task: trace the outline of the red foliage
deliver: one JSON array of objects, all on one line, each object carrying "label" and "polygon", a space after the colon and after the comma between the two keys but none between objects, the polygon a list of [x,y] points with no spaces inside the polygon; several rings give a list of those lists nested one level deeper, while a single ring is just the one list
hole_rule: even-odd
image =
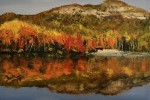
[{"label": "red foliage", "polygon": [[35,37],[36,39],[38,35],[37,32],[28,27],[25,27],[21,28],[18,32],[19,36],[18,34],[18,44],[20,48],[24,48],[24,47],[33,43],[35,39]]},{"label": "red foliage", "polygon": [[115,42],[113,38],[109,36],[107,42],[108,40],[108,45],[112,48],[114,48],[115,44]]},{"label": "red foliage", "polygon": [[145,72],[147,71],[148,63],[144,58],[141,63],[141,69],[144,73]]},{"label": "red foliage", "polygon": [[76,38],[75,44],[76,46],[77,51],[84,52],[85,52],[86,48],[83,44],[83,40],[81,35],[79,33]]},{"label": "red foliage", "polygon": [[69,35],[66,40],[65,44],[64,45],[66,49],[70,51],[71,49],[72,51],[73,38]]},{"label": "red foliage", "polygon": [[70,35],[64,34],[63,35],[59,35],[58,39],[55,41],[58,43],[64,45],[64,46],[68,51],[73,50],[81,52],[85,52],[86,48],[83,44],[83,40],[81,35],[79,34],[75,37]]},{"label": "red foliage", "polygon": [[86,41],[83,39],[82,35],[78,34],[76,36],[74,35],[62,34],[58,34],[58,36],[54,36],[53,34],[45,33],[38,33],[34,30],[29,27],[24,27],[19,30],[17,36],[16,34],[15,39],[14,41],[14,36],[12,32],[9,30],[2,30],[0,34],[0,39],[1,39],[3,44],[6,45],[11,45],[11,41],[13,40],[15,44],[16,48],[17,51],[19,47],[19,50],[22,49],[25,51],[31,50],[32,47],[32,49],[40,46],[44,46],[45,47],[47,45],[58,43],[58,45],[63,45],[66,50],[71,51],[82,52],[86,52],[86,50],[88,50],[95,49],[97,45],[97,40],[94,39],[85,44]]}]

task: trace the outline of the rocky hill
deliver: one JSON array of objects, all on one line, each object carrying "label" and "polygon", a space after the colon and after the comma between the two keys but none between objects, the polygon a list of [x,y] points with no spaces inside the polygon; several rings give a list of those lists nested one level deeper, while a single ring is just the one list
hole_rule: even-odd
[{"label": "rocky hill", "polygon": [[52,9],[51,12],[55,13],[66,14],[70,14],[75,15],[73,14],[89,15],[93,15],[97,17],[97,18],[101,18],[110,16],[119,15],[123,16],[123,18],[127,18],[129,19],[133,18],[142,19],[147,19],[145,18],[149,17],[149,12],[147,12],[142,9],[137,8],[129,5],[125,3],[118,0],[107,0],[103,3],[98,5],[82,5],[76,4],[68,5]]},{"label": "rocky hill", "polygon": [[[132,6],[129,5],[119,0],[105,0],[102,4],[94,5],[89,4],[85,5],[75,4],[66,5],[59,7],[54,8],[48,11],[45,11],[35,15],[31,15],[31,16],[35,16],[47,14],[51,14],[55,13],[62,14],[69,14],[73,15],[77,14],[84,15],[92,15],[97,17],[98,18],[102,18],[112,16],[120,15],[124,18],[133,19],[142,19],[140,20],[148,18],[150,15],[150,13],[147,11],[146,11],[143,9]],[[5,13],[0,16],[0,19],[7,20],[7,19],[11,19],[13,16],[13,18],[17,16],[24,16],[22,15],[17,15],[14,13]]]}]

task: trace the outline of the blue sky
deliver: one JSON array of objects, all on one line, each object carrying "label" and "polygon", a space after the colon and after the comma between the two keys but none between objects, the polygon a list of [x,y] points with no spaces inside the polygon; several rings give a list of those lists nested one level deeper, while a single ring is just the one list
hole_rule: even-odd
[{"label": "blue sky", "polygon": [[[2,14],[8,12],[13,12],[19,14],[35,14],[43,11],[53,9],[51,8],[57,7],[63,5],[75,3],[82,4],[99,4],[103,2],[105,0],[0,0],[0,14]],[[150,4],[149,0],[121,0],[131,5],[145,9],[150,12]]]}]

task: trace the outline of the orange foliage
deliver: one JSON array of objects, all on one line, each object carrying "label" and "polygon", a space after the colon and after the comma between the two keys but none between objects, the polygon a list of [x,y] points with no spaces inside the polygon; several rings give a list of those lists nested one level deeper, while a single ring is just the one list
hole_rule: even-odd
[{"label": "orange foliage", "polygon": [[33,70],[27,70],[27,76],[38,76],[39,74],[37,71]]},{"label": "orange foliage", "polygon": [[11,45],[9,44],[11,44],[11,40],[13,40],[13,34],[11,30],[3,29],[0,34],[0,39],[1,39],[3,44]]},{"label": "orange foliage", "polygon": [[86,67],[86,63],[87,63],[85,60],[79,59],[77,64],[77,68],[81,71],[84,71]]},{"label": "orange foliage", "polygon": [[66,60],[65,62],[64,60],[62,67],[63,65],[63,72],[66,76],[67,75],[71,74],[73,66],[73,61],[71,60]]},{"label": "orange foliage", "polygon": [[115,46],[115,41],[112,37],[108,36],[107,35],[106,40],[107,42],[109,47],[114,48]]},{"label": "orange foliage", "polygon": [[39,71],[39,70],[42,65],[41,59],[39,58],[35,58],[31,60],[32,65],[34,70]]},{"label": "orange foliage", "polygon": [[[75,60],[69,59],[53,59],[36,57],[27,59],[23,57],[19,57],[12,60],[12,59],[10,56],[9,58],[5,58],[2,60],[0,60],[0,64],[2,67],[3,74],[9,74],[17,76],[18,75],[22,75],[28,78],[32,78],[32,77],[36,78],[37,77],[45,79],[57,78],[63,75],[71,75],[72,73],[78,75],[85,77],[96,75],[99,77],[100,73],[104,71],[105,74],[106,72],[107,77],[111,78],[112,77],[121,75],[136,76],[143,75],[143,73],[146,73],[150,71],[149,68],[149,59],[142,59],[128,58],[108,57],[106,60],[106,57],[90,58],[89,60],[81,58],[73,62]],[[138,66],[141,64],[141,68],[140,70]]]},{"label": "orange foliage", "polygon": [[78,34],[75,40],[77,41],[75,41],[76,49],[81,52],[85,52],[86,48],[83,44],[83,40],[81,35],[79,34]]},{"label": "orange foliage", "polygon": [[21,72],[19,70],[12,68],[11,67],[8,71],[9,74],[15,75],[19,75]]},{"label": "orange foliage", "polygon": [[105,48],[105,43],[103,39],[101,38],[97,39],[100,40],[98,42],[98,46],[100,46],[104,48]]},{"label": "orange foliage", "polygon": [[81,52],[85,52],[86,51],[86,47],[83,45],[83,41],[85,40],[83,40],[81,35],[79,34],[76,35],[78,36],[73,36],[65,34],[60,34],[62,35],[59,35],[56,41],[58,43],[64,45],[64,46],[68,51],[73,50]]},{"label": "orange foliage", "polygon": [[73,38],[69,35],[66,40],[65,44],[64,45],[66,49],[70,51],[71,49],[72,51]]},{"label": "orange foliage", "polygon": [[49,79],[53,77],[48,73],[46,73],[41,76],[44,77],[42,78]]},{"label": "orange foliage", "polygon": [[9,60],[5,60],[3,64],[3,68],[6,74],[8,74],[19,75],[21,73],[20,70],[19,70],[15,68],[14,69],[14,64],[10,61]]},{"label": "orange foliage", "polygon": [[57,38],[57,43],[64,45],[66,42],[67,38],[67,34],[62,34],[64,35],[60,34],[59,35]]},{"label": "orange foliage", "polygon": [[13,66],[13,63],[9,61],[5,60],[2,65],[5,72],[7,73],[11,66]]},{"label": "orange foliage", "polygon": [[112,58],[107,62],[108,63],[104,66],[109,69],[107,71],[112,73],[113,71],[113,74],[117,75],[118,74],[122,73],[122,70],[120,66],[120,61],[119,63],[117,58]]},{"label": "orange foliage", "polygon": [[32,69],[32,70],[25,67],[22,67],[21,70],[23,74],[30,77],[33,76],[38,76],[40,73]]},{"label": "orange foliage", "polygon": [[33,50],[37,50],[36,48],[38,48],[40,46],[44,46],[44,47],[48,45],[58,43],[58,45],[63,45],[64,48],[69,51],[84,52],[87,50],[95,49],[97,45],[97,41],[98,40],[94,39],[85,44],[85,39],[83,39],[82,35],[78,34],[76,35],[72,35],[64,34],[66,33],[60,34],[58,33],[56,37],[55,35],[47,32],[41,33],[37,33],[36,31],[29,27],[22,27],[18,32],[18,34],[14,36],[14,34],[9,30],[2,30],[0,34],[0,39],[1,39],[3,44],[6,45],[11,45],[11,41],[13,41],[15,43],[15,47],[12,49],[16,48],[16,50],[21,49],[25,50],[23,51],[28,51],[34,48],[36,49]]},{"label": "orange foliage", "polygon": [[37,36],[37,32],[36,32],[30,28],[28,27],[24,27],[22,28],[18,31],[19,37],[23,37],[21,36],[26,37],[30,37]]},{"label": "orange foliage", "polygon": [[50,44],[50,43],[54,44],[54,39],[51,35],[47,34],[39,34],[38,36],[38,40],[40,45]]},{"label": "orange foliage", "polygon": [[21,28],[18,32],[18,37],[19,43],[18,43],[20,48],[24,48],[26,46],[24,45],[29,45],[33,43],[38,34],[37,33],[37,32],[28,27],[25,27]]}]

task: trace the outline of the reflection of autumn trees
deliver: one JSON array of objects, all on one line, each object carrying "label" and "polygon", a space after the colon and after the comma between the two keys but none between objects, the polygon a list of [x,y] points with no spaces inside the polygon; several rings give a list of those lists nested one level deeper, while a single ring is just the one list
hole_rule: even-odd
[{"label": "reflection of autumn trees", "polygon": [[65,59],[55,59],[50,57],[46,57],[30,56],[29,57],[17,56],[12,57],[8,56],[1,56],[2,60],[0,60],[0,67],[1,65],[0,71],[1,75],[0,77],[1,85],[20,86],[42,86],[50,88],[51,90],[55,90],[56,92],[69,93],[96,93],[111,94],[115,94],[119,93],[124,90],[126,90],[134,86],[137,86],[149,82],[150,73],[149,66],[150,68],[149,58],[143,57],[136,58],[114,57],[96,57],[85,59],[87,58],[79,58],[74,60],[69,58]]},{"label": "reflection of autumn trees", "polygon": [[86,69],[87,61],[82,59],[79,59],[77,63],[77,69],[80,71],[85,71]]},{"label": "reflection of autumn trees", "polygon": [[[71,60],[73,59],[67,59],[61,60],[57,59],[52,59],[40,57],[31,57],[27,58],[21,57],[14,57],[13,59],[8,57],[7,57],[0,61],[0,66],[2,66],[3,72],[1,72],[5,74],[16,75],[22,75],[26,77],[39,77],[45,79],[57,78],[63,75],[75,75],[85,77],[102,77],[101,75],[105,74],[107,77],[108,78],[118,77],[122,75],[124,75],[127,77],[132,77],[136,76],[137,77],[141,77],[141,75],[144,75],[150,72],[149,69],[149,64],[148,59],[139,58],[117,58],[113,57],[109,58],[103,57],[98,57],[87,59],[89,60],[83,59],[79,59],[76,61]],[[15,62],[14,60],[15,58]]]},{"label": "reflection of autumn trees", "polygon": [[72,73],[73,67],[73,61],[71,59],[63,60],[45,60],[47,61],[40,59],[42,58],[30,58],[30,61],[27,60],[27,59],[20,57],[18,59],[14,59],[17,61],[14,62],[12,61],[8,58],[7,58],[3,61],[1,62],[1,66],[3,66],[3,72],[4,74],[19,75],[21,74],[27,77],[39,77],[37,76],[44,78],[49,79],[53,77],[58,77],[62,75],[68,75]]},{"label": "reflection of autumn trees", "polygon": [[73,68],[73,64],[72,60],[66,60],[64,61],[56,61],[52,62],[54,61],[50,62],[46,62],[45,65],[46,69],[45,67],[45,72],[42,76],[47,79],[49,79],[53,77],[59,77],[63,75],[68,75],[72,73]]}]

